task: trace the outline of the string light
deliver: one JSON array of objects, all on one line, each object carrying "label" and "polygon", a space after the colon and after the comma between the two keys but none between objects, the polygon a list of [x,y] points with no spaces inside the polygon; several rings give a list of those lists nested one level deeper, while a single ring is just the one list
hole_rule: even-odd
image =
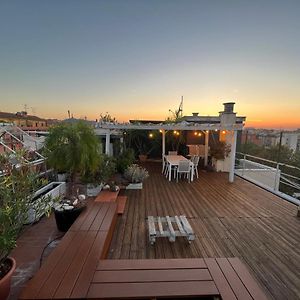
[{"label": "string light", "polygon": [[198,134],[199,137],[202,135],[200,131]]},{"label": "string light", "polygon": [[196,136],[199,134],[195,131],[194,134]]},{"label": "string light", "polygon": [[225,134],[227,132],[224,130],[223,129],[222,134]]},{"label": "string light", "polygon": [[149,138],[153,138],[153,133],[150,133],[149,136]]}]

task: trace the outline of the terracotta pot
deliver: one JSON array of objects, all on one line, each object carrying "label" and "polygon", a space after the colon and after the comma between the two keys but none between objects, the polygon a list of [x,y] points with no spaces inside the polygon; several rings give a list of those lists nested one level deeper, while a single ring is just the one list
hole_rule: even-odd
[{"label": "terracotta pot", "polygon": [[12,265],[11,269],[10,270],[0,281],[0,299],[2,300],[6,300],[10,292],[11,280],[12,275],[16,268],[16,260],[11,257],[6,258],[11,261]]}]

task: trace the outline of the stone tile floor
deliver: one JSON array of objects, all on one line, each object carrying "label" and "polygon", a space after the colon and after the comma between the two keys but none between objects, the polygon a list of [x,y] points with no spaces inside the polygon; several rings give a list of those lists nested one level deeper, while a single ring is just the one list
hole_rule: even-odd
[{"label": "stone tile floor", "polygon": [[26,227],[17,242],[17,247],[11,252],[10,256],[14,257],[17,263],[17,267],[12,278],[11,291],[8,300],[16,300],[26,283],[35,273],[39,269],[40,265],[44,260],[58,244],[64,234],[57,229],[54,216],[53,214],[48,218],[44,217],[38,222],[30,226]]}]

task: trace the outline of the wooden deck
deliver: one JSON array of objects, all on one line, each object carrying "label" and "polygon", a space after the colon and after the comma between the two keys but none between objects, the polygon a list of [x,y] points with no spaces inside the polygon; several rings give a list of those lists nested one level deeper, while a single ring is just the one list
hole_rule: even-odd
[{"label": "wooden deck", "polygon": [[[300,299],[300,218],[296,217],[297,207],[266,191],[238,177],[233,184],[228,183],[228,174],[200,172],[199,179],[190,184],[184,181],[178,183],[174,182],[168,182],[161,174],[160,164],[146,164],[146,167],[150,172],[150,177],[144,184],[143,190],[129,190],[125,192],[128,197],[124,214],[118,218],[108,258],[115,259],[176,258],[239,257],[247,266],[250,271],[258,280],[265,289],[267,294],[275,299]],[[175,243],[171,243],[167,240],[161,239],[152,247],[148,242],[147,225],[146,219],[148,215],[159,216],[186,215],[196,234],[196,239],[190,246],[184,238],[178,238]]]}]

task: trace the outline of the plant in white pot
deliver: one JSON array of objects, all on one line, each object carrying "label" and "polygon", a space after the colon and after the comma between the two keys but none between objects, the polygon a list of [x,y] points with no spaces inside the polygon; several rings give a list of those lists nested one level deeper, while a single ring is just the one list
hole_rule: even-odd
[{"label": "plant in white pot", "polygon": [[100,158],[100,148],[98,139],[94,132],[92,127],[87,124],[82,122],[80,122],[73,124],[62,123],[51,128],[45,142],[45,153],[47,157],[47,161],[51,167],[58,171],[67,171],[70,175],[70,194],[75,195],[75,183],[78,178],[82,178],[82,176],[96,172]]},{"label": "plant in white pot", "polygon": [[223,141],[215,141],[210,147],[210,155],[212,159],[212,165],[217,172],[224,171],[224,161],[225,159],[229,154],[231,150],[230,151],[230,146],[228,145]]},{"label": "plant in white pot", "polygon": [[144,180],[149,177],[149,175],[148,171],[144,168],[136,164],[132,164],[132,165],[128,167],[125,171],[124,176],[129,182],[129,185],[125,188],[128,189],[142,189]]},{"label": "plant in white pot", "polygon": [[105,184],[109,181],[116,171],[116,166],[115,159],[106,155],[101,155],[100,158],[96,171],[92,173],[90,172],[81,178],[83,182],[87,183],[87,196],[97,196],[100,192]]},{"label": "plant in white pot", "polygon": [[[19,235],[23,228],[23,225],[28,217],[28,212],[31,208],[34,195],[33,191],[34,191],[38,183],[37,175],[28,164],[27,165],[20,159],[18,164],[12,164],[8,161],[2,166],[2,170],[5,175],[0,177],[0,299],[5,300],[8,296],[10,289],[10,285],[11,277],[16,266],[15,260],[9,256],[10,252],[16,247],[16,242]],[[45,199],[37,209],[44,210],[44,213],[49,214],[51,210],[51,206],[48,201],[49,199]]]}]

